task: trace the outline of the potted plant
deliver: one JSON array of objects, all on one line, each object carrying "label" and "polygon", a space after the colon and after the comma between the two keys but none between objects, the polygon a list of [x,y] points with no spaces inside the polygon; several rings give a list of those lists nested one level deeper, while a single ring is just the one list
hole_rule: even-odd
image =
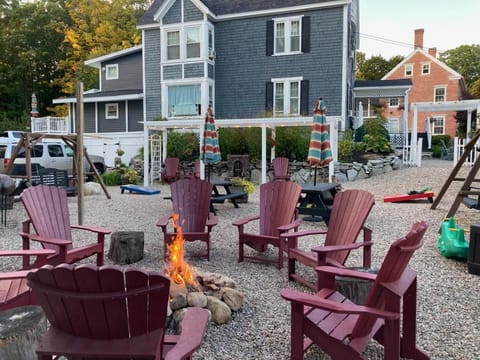
[{"label": "potted plant", "polygon": [[232,179],[231,177],[232,187],[232,192],[246,192],[245,196],[237,200],[237,202],[244,203],[248,202],[248,195],[253,193],[255,191],[255,187],[253,183],[249,181],[244,178],[238,177],[233,177]]}]

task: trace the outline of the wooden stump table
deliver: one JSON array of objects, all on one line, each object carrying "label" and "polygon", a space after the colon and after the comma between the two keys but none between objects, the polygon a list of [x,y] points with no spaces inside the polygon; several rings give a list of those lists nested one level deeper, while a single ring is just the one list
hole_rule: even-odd
[{"label": "wooden stump table", "polygon": [[37,306],[24,306],[7,310],[0,312],[0,359],[30,360],[37,359],[35,351],[41,339],[47,330],[47,321],[45,316],[41,307]]},{"label": "wooden stump table", "polygon": [[110,246],[108,254],[108,258],[116,264],[129,264],[134,263],[142,259],[144,254],[144,233],[140,231],[121,231],[112,233],[110,242]]}]

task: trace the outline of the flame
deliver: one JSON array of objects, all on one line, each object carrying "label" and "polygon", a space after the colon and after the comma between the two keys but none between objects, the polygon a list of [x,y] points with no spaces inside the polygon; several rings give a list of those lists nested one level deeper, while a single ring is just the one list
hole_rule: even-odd
[{"label": "flame", "polygon": [[174,228],[176,233],[175,237],[173,237],[173,242],[168,247],[169,258],[166,264],[165,275],[177,284],[186,286],[187,284],[195,286],[196,284],[194,272],[192,268],[184,259],[184,239],[181,226],[178,223],[179,214],[174,214],[172,219]]}]

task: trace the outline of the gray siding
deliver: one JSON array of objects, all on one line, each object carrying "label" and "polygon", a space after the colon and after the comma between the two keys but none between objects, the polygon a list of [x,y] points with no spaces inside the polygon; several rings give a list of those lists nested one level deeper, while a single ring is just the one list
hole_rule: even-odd
[{"label": "gray siding", "polygon": [[143,104],[141,100],[134,100],[128,102],[128,116],[129,114],[128,123],[128,131],[143,131],[143,123],[139,123],[143,121]]},{"label": "gray siding", "polygon": [[[84,103],[84,132],[89,133],[95,133],[96,129],[95,128],[95,103]],[[73,131],[76,132],[76,130]]]},{"label": "gray siding", "polygon": [[102,91],[113,91],[135,89],[142,89],[142,56],[141,51],[130,55],[124,56],[102,64],[102,69],[105,65],[118,64],[118,72],[119,78],[114,80],[106,80],[106,72],[101,70],[102,82]]},{"label": "gray siding", "polygon": [[202,62],[203,63],[185,64],[184,67],[184,76],[185,78],[189,78],[204,77],[204,63]]},{"label": "gray siding", "polygon": [[160,37],[160,29],[151,29],[143,31],[144,49],[143,53],[145,58],[145,82],[144,97],[146,112],[146,120],[149,121],[153,120],[156,116],[161,116],[161,77],[160,60],[161,56]]},{"label": "gray siding", "polygon": [[[309,99],[312,109],[315,100],[322,95],[327,105],[329,115],[341,115],[343,8],[331,8],[302,13],[311,17],[311,48],[309,53],[296,55],[278,56],[266,56],[266,22],[273,17],[262,17],[222,22],[215,25],[215,32],[216,66],[215,70],[216,88],[216,117],[221,118],[232,118],[257,117],[265,113],[265,84],[274,78],[297,77],[301,76],[310,82]],[[286,15],[279,14],[275,17],[281,17]]]},{"label": "gray siding", "polygon": [[163,79],[166,80],[178,79],[182,79],[182,65],[172,65],[168,66],[164,66],[163,69]]},{"label": "gray siding", "polygon": [[184,0],[184,21],[187,22],[194,21],[198,21],[203,19],[203,13],[189,0]]},{"label": "gray siding", "polygon": [[182,0],[177,0],[172,6],[162,19],[164,24],[168,24],[179,23],[181,22],[181,4]]},{"label": "gray siding", "polygon": [[[99,102],[98,105],[98,133],[109,132],[126,132],[125,123],[125,116],[126,118],[125,109],[125,103],[124,101],[118,102],[119,118],[117,119],[105,119],[105,106],[107,102]],[[116,103],[114,102],[108,102],[109,103]]]}]

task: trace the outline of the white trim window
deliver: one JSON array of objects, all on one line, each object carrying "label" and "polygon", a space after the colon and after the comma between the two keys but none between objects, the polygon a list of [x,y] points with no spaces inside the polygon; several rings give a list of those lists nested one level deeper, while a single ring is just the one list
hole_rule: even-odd
[{"label": "white trim window", "polygon": [[168,31],[166,32],[167,44],[167,60],[176,60],[180,59],[180,31],[176,30],[177,31]]},{"label": "white trim window", "polygon": [[[165,51],[164,60],[167,61],[172,61],[192,59],[200,59],[202,52],[202,43],[208,41],[202,33],[200,26],[188,26],[190,27],[178,28],[170,28],[164,31],[165,44],[163,50]],[[203,50],[207,52],[207,49]]]},{"label": "white trim window", "polygon": [[430,74],[430,62],[426,63],[422,63],[422,68],[421,73],[422,75],[426,75]]},{"label": "white trim window", "polygon": [[199,58],[201,53],[200,48],[201,43],[200,42],[200,29],[197,27],[193,28],[187,28],[185,31],[186,35],[186,57],[190,59],[191,58]]},{"label": "white trim window", "polygon": [[413,76],[413,64],[405,64],[405,76]]},{"label": "white trim window", "polygon": [[105,68],[105,76],[106,80],[114,80],[119,79],[118,68],[118,64],[107,64]]},{"label": "white trim window", "polygon": [[434,103],[445,102],[446,100],[446,87],[435,87],[434,90]]},{"label": "white trim window", "polygon": [[274,92],[273,96],[274,112],[275,115],[300,115],[300,102],[301,96],[300,92],[301,86],[301,78],[292,78],[290,79],[271,79],[274,84]]},{"label": "white trim window", "polygon": [[201,86],[198,84],[194,84],[190,85],[168,85],[168,117],[197,116],[201,115]]},{"label": "white trim window", "polygon": [[292,17],[290,18],[274,19],[274,55],[296,54],[301,52],[302,30],[302,17]]},{"label": "white trim window", "polygon": [[399,104],[399,98],[394,97],[396,98],[389,98],[389,108],[398,108]]},{"label": "white trim window", "polygon": [[119,117],[119,108],[118,103],[109,103],[105,104],[105,118],[108,119],[118,119]]},{"label": "white trim window", "polygon": [[433,122],[433,135],[443,135],[445,132],[445,116],[435,116],[431,118]]}]

